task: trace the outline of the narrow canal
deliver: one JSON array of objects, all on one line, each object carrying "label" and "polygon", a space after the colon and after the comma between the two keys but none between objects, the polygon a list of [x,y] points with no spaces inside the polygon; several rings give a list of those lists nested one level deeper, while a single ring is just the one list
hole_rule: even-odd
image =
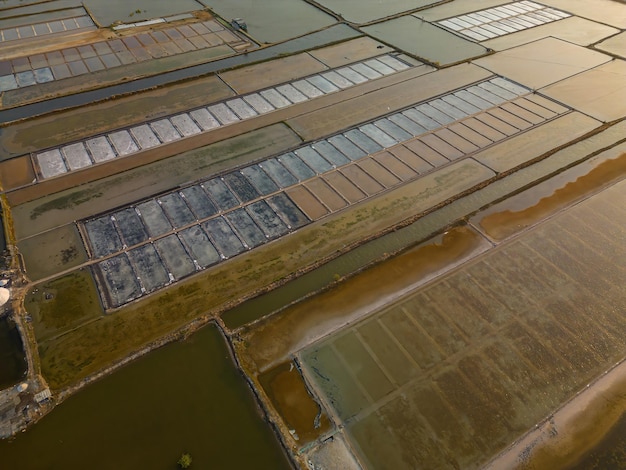
[{"label": "narrow canal", "polygon": [[228,348],[218,328],[211,323],[185,341],[171,344],[140,359],[78,393],[59,406],[39,423],[12,441],[0,441],[0,468],[41,469],[175,469],[182,452],[191,453],[194,468],[213,469],[286,469],[290,466],[269,426],[263,420],[248,385],[233,364]]}]

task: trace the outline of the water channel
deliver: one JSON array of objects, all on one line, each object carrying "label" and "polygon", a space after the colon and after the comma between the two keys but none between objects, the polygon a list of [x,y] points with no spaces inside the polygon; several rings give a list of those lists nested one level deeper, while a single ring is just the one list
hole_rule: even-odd
[{"label": "water channel", "polygon": [[35,426],[11,441],[0,441],[0,468],[43,469],[169,469],[174,470],[183,451],[191,454],[194,468],[226,469],[255,468],[288,469],[289,464],[270,428],[261,416],[249,387],[234,365],[225,342],[218,328],[212,323],[185,341],[168,345],[136,361],[69,398]]}]

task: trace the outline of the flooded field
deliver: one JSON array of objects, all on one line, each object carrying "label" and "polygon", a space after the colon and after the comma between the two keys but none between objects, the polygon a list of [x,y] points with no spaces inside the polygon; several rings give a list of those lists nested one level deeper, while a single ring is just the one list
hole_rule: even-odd
[{"label": "flooded field", "polygon": [[202,10],[203,6],[195,0],[178,0],[175,2],[171,2],[164,0],[133,0],[132,5],[123,0],[85,0],[84,4],[99,25],[105,27],[118,22],[125,23],[132,23],[155,18],[171,16],[192,11]]},{"label": "flooded field", "polygon": [[[613,265],[609,260],[624,257],[621,223],[626,213],[619,203],[626,187],[623,182],[537,229],[523,239],[505,244],[489,255],[411,295],[362,322],[355,324],[300,352],[304,371],[337,421],[346,427],[348,437],[361,459],[373,468],[453,467],[476,468],[548,414],[611,365],[625,356],[623,339],[626,323],[621,313],[626,301],[623,288],[626,272],[621,264]],[[574,260],[572,252],[582,254]]]},{"label": "flooded field", "polygon": [[393,45],[431,63],[438,65],[448,65],[487,54],[488,50],[481,45],[450,33],[418,18],[409,15],[362,28],[367,33],[376,38]]},{"label": "flooded field", "polygon": [[356,2],[349,0],[321,0],[318,3],[329,9],[344,19],[350,22],[362,24],[385,18],[390,16],[428,6],[437,3],[437,0],[420,0],[416,1],[396,0],[381,2],[374,0],[367,0]]},{"label": "flooded field", "polygon": [[204,5],[211,8],[219,15],[228,21],[234,18],[241,18],[246,22],[250,35],[255,39],[263,43],[273,43],[282,41],[324,28],[336,23],[334,18],[302,0],[293,0],[286,2],[279,0],[268,0],[262,3],[243,0],[198,0]]},{"label": "flooded field", "polygon": [[133,469],[137,468],[174,469],[181,454],[186,451],[192,455],[194,467],[215,469],[256,468],[289,469],[289,464],[269,426],[263,420],[247,383],[235,368],[223,338],[215,325],[209,325],[184,342],[172,344],[123,368],[114,374],[88,387],[62,404],[36,426],[12,440],[0,442],[0,453],[3,467],[28,470],[58,468],[81,469],[87,467],[95,469]]}]

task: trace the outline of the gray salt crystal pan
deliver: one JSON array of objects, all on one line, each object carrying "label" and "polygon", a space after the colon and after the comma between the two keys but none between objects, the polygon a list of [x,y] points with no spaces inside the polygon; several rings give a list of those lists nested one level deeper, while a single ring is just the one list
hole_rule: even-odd
[{"label": "gray salt crystal pan", "polygon": [[105,136],[100,136],[86,141],[87,148],[88,148],[93,158],[96,163],[112,159],[116,156],[114,151]]}]

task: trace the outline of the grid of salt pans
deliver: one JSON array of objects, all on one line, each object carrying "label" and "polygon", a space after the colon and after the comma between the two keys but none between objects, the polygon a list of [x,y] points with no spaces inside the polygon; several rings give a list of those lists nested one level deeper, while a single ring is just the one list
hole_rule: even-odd
[{"label": "grid of salt pans", "polygon": [[127,129],[119,130],[57,148],[49,149],[35,154],[34,159],[41,179],[54,177],[115,158],[125,156],[169,142],[257,116],[320,96],[328,94],[407,69],[411,66],[400,60],[394,54],[386,54],[381,56],[323,72],[291,82],[187,112],[149,122]]},{"label": "grid of salt pans", "polygon": [[84,226],[93,247],[98,250],[113,250],[115,245],[129,244],[134,245],[141,241],[146,241],[152,234],[176,228],[173,233],[149,241],[98,263],[95,271],[100,285],[105,295],[105,305],[114,308],[240,253],[279,237],[310,222],[284,193],[279,193],[224,213],[217,214],[198,224],[195,208],[206,212],[213,203],[209,198],[209,193],[224,198],[228,190],[219,178],[202,186],[193,186],[179,192],[166,195],[88,222]]},{"label": "grid of salt pans", "polygon": [[[415,105],[372,122],[348,129],[343,132],[236,170],[151,199],[149,214],[160,211],[152,208],[159,206],[168,216],[169,223],[157,223],[143,222],[146,227],[142,236],[109,234],[109,230],[91,230],[88,226],[99,226],[116,213],[101,216],[85,222],[89,251],[93,258],[105,257],[187,226],[266,197],[375,153],[429,133],[454,122],[497,106],[529,93],[528,89],[500,77],[491,79]],[[140,215],[147,210],[146,201],[127,206]],[[133,234],[142,223],[134,221],[126,225]]]},{"label": "grid of salt pans", "polygon": [[[490,129],[490,137],[462,134],[477,141],[474,150],[527,129],[567,110],[564,106],[553,112],[547,109],[536,115],[519,107],[516,112],[530,120],[526,121],[499,108],[528,94],[530,90],[499,77],[491,79],[444,95],[319,141],[208,180],[124,207],[81,223],[91,258],[101,258],[95,269],[107,306],[117,307],[193,273],[297,229],[318,218],[306,210],[291,194],[291,188],[303,188],[317,177],[350,168],[385,149],[418,138],[418,146],[431,149],[426,158],[442,151],[438,161],[433,161],[434,167],[463,156],[464,151],[456,150],[444,140],[451,137],[439,131],[448,125],[471,116],[479,118],[486,112],[495,112],[482,117],[483,127]],[[395,178],[391,187],[405,178]],[[541,108],[529,102],[530,109]],[[369,193],[363,185],[365,198]],[[452,143],[460,140],[460,133]],[[370,179],[381,175],[371,174]],[[376,183],[381,189],[386,185]],[[512,122],[500,121],[498,117]]]},{"label": "grid of salt pans", "polygon": [[438,21],[438,24],[474,40],[483,41],[555,21],[572,16],[567,13],[529,1],[525,0],[487,9]]},{"label": "grid of salt pans", "polygon": [[85,12],[85,15],[29,25],[24,25],[0,30],[0,42],[31,38],[50,34],[87,28],[92,29],[96,29],[95,24]]}]

